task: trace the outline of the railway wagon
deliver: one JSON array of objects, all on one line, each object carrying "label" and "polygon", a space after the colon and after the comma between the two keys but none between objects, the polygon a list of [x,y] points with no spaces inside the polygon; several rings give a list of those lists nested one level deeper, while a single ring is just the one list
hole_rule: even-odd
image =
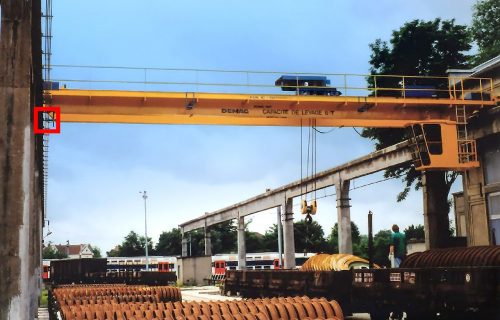
[{"label": "railway wagon", "polygon": [[322,296],[338,300],[347,312],[369,312],[372,320],[387,319],[391,313],[393,319],[402,319],[404,314],[410,319],[427,319],[444,318],[451,319],[472,318],[497,319],[500,314],[500,246],[484,246],[478,247],[439,249],[413,254],[407,257],[401,268],[387,269],[354,269],[346,271],[314,271],[276,270],[271,273],[267,271],[227,271],[224,290],[226,294],[238,293],[244,297],[267,296],[286,296],[296,294],[314,297]]},{"label": "railway wagon", "polygon": [[71,259],[55,260],[51,261],[51,269],[50,280],[54,285],[78,283],[82,284],[115,283],[137,284],[150,285],[166,285],[174,283],[178,280],[175,272],[167,271],[148,271],[142,270],[136,271],[131,269],[120,271],[109,271],[106,258],[87,258],[85,259]]},{"label": "railway wagon", "polygon": [[239,295],[245,298],[272,297],[283,296],[295,296],[324,297],[330,300],[335,300],[339,302],[345,312],[349,313],[352,277],[351,271],[310,271],[288,270],[264,270],[260,271],[248,270],[229,270],[226,274],[223,291],[227,295]]},{"label": "railway wagon", "polygon": [[106,274],[107,262],[105,258],[95,258],[91,259],[72,259],[52,260],[50,264],[51,271],[50,276],[51,281],[56,284],[75,283],[81,283],[86,281],[90,277],[94,277]]},{"label": "railway wagon", "polygon": [[403,318],[404,313],[410,319],[435,319],[438,313],[442,318],[446,316],[451,319],[472,318],[479,316],[489,319],[494,319],[500,315],[500,267],[450,267],[446,268],[435,267],[431,268],[366,269],[353,270],[352,296],[351,305],[356,312],[369,312],[372,320],[385,319],[392,313],[395,319]]}]

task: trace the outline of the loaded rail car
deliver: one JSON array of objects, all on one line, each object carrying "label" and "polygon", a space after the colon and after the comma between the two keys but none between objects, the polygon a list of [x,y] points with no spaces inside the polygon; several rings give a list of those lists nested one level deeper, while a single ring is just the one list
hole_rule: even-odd
[{"label": "loaded rail car", "polygon": [[281,296],[295,296],[324,297],[330,300],[335,300],[339,302],[345,312],[350,313],[350,300],[352,277],[351,271],[338,271],[334,272],[326,271],[309,271],[287,270],[264,270],[260,271],[252,270],[228,270],[226,274],[223,291],[225,295],[239,295],[245,298],[272,297]]},{"label": "loaded rail car", "polygon": [[462,248],[438,249],[408,255],[401,268],[385,269],[355,269],[347,271],[297,271],[293,270],[257,271],[227,271],[224,289],[225,294],[238,293],[244,297],[267,296],[307,295],[312,297],[323,296],[341,301],[347,312],[369,312],[372,319],[387,319],[392,312],[392,319],[401,319],[404,313],[411,319],[435,319],[439,313],[440,318],[459,319],[466,317],[472,318],[497,319],[500,314],[500,245]]},{"label": "loaded rail car", "polygon": [[55,260],[51,261],[51,272],[50,276],[51,280],[54,284],[81,283],[86,282],[86,279],[93,277],[105,275],[106,271],[107,262],[105,258],[94,258],[90,259],[69,259]]},{"label": "loaded rail car", "polygon": [[85,259],[67,259],[51,261],[51,268],[50,281],[55,285],[76,283],[85,284],[114,283],[138,284],[145,285],[168,285],[177,281],[177,277],[175,272],[167,271],[136,271],[130,270],[109,272],[106,258],[87,258]]},{"label": "loaded rail car", "polygon": [[335,88],[329,86],[330,81],[327,77],[323,76],[305,76],[283,75],[275,81],[275,85],[281,87],[282,91],[294,91],[301,95],[311,95],[334,96],[340,96],[342,93]]},{"label": "loaded rail car", "polygon": [[398,269],[365,269],[353,271],[354,275],[351,304],[356,311],[369,312],[372,320],[387,319],[390,313],[401,316],[404,312],[410,319],[434,319],[437,314],[450,316],[453,320],[472,313],[483,316],[487,319],[492,319],[500,314],[500,267],[459,267],[457,268],[420,268]]}]

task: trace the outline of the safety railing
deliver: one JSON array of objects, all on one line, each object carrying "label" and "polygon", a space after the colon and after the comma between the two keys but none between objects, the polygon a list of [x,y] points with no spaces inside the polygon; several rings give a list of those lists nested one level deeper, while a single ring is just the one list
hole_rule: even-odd
[{"label": "safety railing", "polygon": [[52,65],[52,82],[45,87],[102,90],[164,91],[173,92],[196,92],[250,94],[275,94],[296,95],[382,97],[394,97],[403,99],[414,98],[438,98],[458,100],[475,100],[488,101],[492,99],[493,81],[489,78],[469,78],[393,75],[336,74],[332,73],[315,73],[272,71],[221,70],[203,69],[153,68],[101,66]]}]

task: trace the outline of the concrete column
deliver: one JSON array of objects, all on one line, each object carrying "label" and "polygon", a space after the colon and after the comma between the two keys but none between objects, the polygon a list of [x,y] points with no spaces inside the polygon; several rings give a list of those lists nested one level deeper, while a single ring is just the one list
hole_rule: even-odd
[{"label": "concrete column", "polygon": [[181,256],[183,257],[187,257],[188,255],[188,240],[185,236],[185,234],[183,231],[181,234],[182,239],[181,242]]},{"label": "concrete column", "polygon": [[[1,8],[0,45],[0,256],[0,319],[35,319],[38,301],[40,278],[40,262],[42,199],[42,193],[40,189],[40,181],[36,176],[41,174],[37,167],[40,154],[35,153],[35,137],[33,132],[32,111],[35,102],[39,103],[40,93],[35,93],[41,84],[39,58],[41,53],[38,49],[40,38],[39,30],[40,16],[39,4],[31,1],[0,1]],[[38,59],[33,59],[36,54]]]},{"label": "concrete column", "polygon": [[238,260],[238,270],[245,270],[246,268],[246,253],[245,234],[245,230],[244,217],[238,217],[237,220],[237,228]]},{"label": "concrete column", "polygon": [[483,167],[478,168],[473,168],[466,171],[462,174],[463,188],[463,197],[465,210],[466,230],[468,246],[490,245],[490,237],[488,223],[488,218],[485,197],[483,190],[484,183],[483,178]]},{"label": "concrete column", "polygon": [[293,198],[287,198],[284,205],[285,210],[283,227],[284,249],[284,269],[291,269],[295,268],[295,251],[294,236],[293,213]]},{"label": "concrete column", "polygon": [[424,224],[426,248],[427,249],[441,248],[446,246],[449,238],[449,223],[448,214],[449,208],[447,200],[442,198],[443,191],[450,187],[446,185],[445,176],[446,172],[440,171],[427,171],[422,174],[422,181],[424,217]]},{"label": "concrete column", "polygon": [[279,263],[279,267],[282,268],[283,266],[283,255],[282,242],[283,244],[282,235],[282,223],[281,210],[281,206],[278,206],[277,209],[277,223],[278,243]]},{"label": "concrete column", "polygon": [[205,255],[208,256],[212,256],[212,251],[211,236],[210,231],[208,227],[205,227],[204,229],[205,235],[204,233],[205,242],[204,240],[205,246]]},{"label": "concrete column", "polygon": [[338,226],[338,241],[339,253],[344,254],[352,254],[352,234],[351,230],[350,207],[350,202],[349,193],[350,181],[338,179],[335,183],[336,193],[337,210]]}]

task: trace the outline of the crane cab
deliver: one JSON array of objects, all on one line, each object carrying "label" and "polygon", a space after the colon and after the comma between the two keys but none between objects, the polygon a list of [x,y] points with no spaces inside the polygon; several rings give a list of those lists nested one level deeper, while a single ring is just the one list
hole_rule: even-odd
[{"label": "crane cab", "polygon": [[459,139],[457,132],[457,124],[453,122],[429,122],[423,121],[410,124],[408,128],[412,150],[412,157],[416,170],[453,170],[462,171],[470,168],[479,166],[477,159],[476,146],[475,141],[470,139]]}]

